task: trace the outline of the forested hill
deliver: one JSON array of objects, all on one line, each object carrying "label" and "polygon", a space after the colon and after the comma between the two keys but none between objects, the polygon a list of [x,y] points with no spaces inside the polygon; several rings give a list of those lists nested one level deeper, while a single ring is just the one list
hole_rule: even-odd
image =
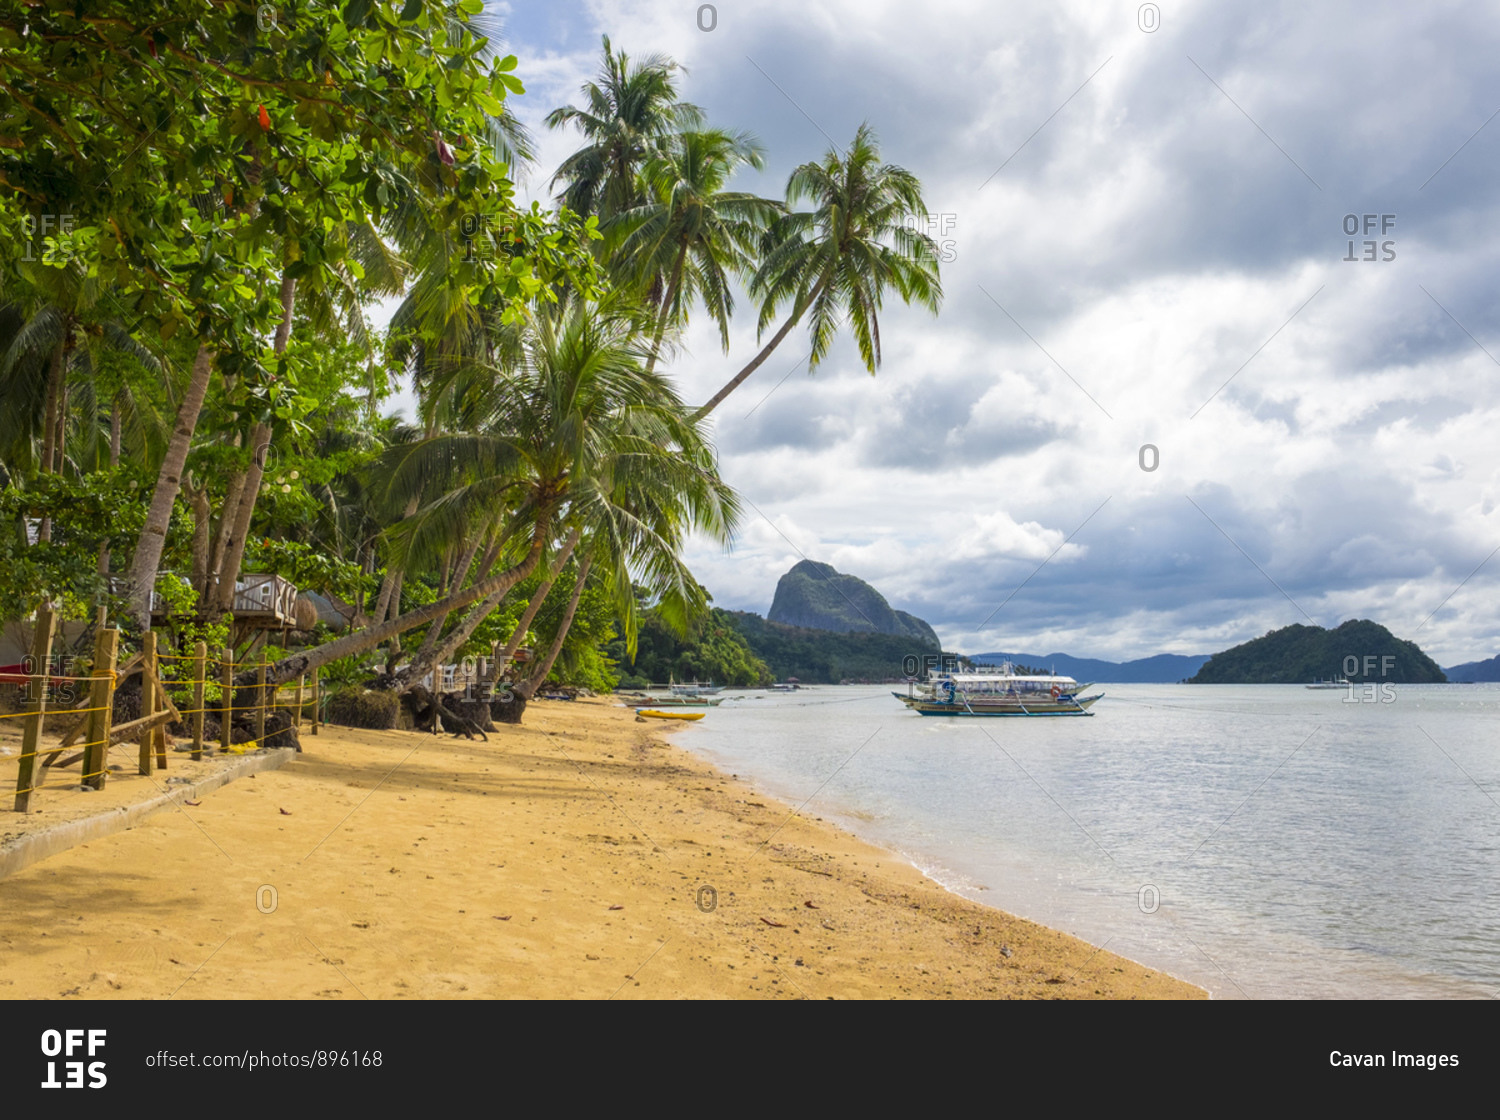
[{"label": "forested hill", "polygon": [[1351,681],[1386,681],[1394,683],[1439,683],[1447,681],[1442,669],[1413,642],[1398,639],[1382,626],[1367,620],[1348,620],[1333,630],[1297,624],[1280,629],[1212,656],[1188,683],[1309,683],[1344,675]]},{"label": "forested hill", "polygon": [[936,638],[929,645],[905,636],[871,633],[839,633],[775,623],[749,612],[722,611],[756,656],[767,663],[776,679],[798,678],[802,683],[838,683],[842,681],[888,681],[904,679],[903,660],[938,653]]},{"label": "forested hill", "polygon": [[881,593],[858,577],[838,572],[830,565],[804,559],[792,567],[779,581],[767,621],[797,627],[837,632],[868,632],[899,636],[932,648],[940,645],[937,636],[928,623],[906,612],[892,609]]},{"label": "forested hill", "polygon": [[642,688],[670,681],[709,681],[736,686],[761,686],[794,677],[804,684],[835,684],[845,681],[883,682],[903,679],[907,661],[937,654],[937,644],[927,646],[908,637],[873,633],[843,633],[793,627],[771,622],[755,614],[714,608],[686,637],[677,634],[649,609],[641,613],[636,657],[630,660],[623,637],[615,639],[605,651],[618,665],[621,687]]}]

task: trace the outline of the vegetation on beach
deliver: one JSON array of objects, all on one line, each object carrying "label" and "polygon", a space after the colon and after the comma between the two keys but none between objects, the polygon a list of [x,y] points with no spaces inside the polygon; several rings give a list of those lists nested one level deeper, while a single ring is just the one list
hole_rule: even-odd
[{"label": "vegetation on beach", "polygon": [[[178,641],[229,634],[243,656],[265,633],[234,625],[235,582],[246,573],[276,575],[325,599],[344,620],[336,634],[299,617],[270,672],[274,683],[317,669],[352,686],[370,679],[407,692],[443,663],[526,645],[537,650],[515,684],[527,696],[550,677],[605,689],[645,666],[759,684],[770,671],[709,602],[681,558],[694,533],[730,545],[740,505],[720,475],[704,418],[799,325],[807,326],[816,366],[846,321],[871,373],[881,361],[877,312],[887,291],[936,311],[942,294],[917,178],[881,160],[871,129],[793,171],[783,200],[732,189],[737,173],[762,167],[765,153],[749,134],[714,127],[679,95],[677,65],[660,55],[634,61],[604,40],[600,75],[546,124],[579,132],[583,145],[556,170],[557,207],[517,206],[511,172],[535,147],[512,111],[522,67],[482,33],[480,0],[370,0],[283,4],[271,20],[249,0],[97,0],[0,14],[0,337],[0,617],[22,619],[48,600],[72,619],[111,618],[132,646],[154,621]],[[703,406],[682,401],[668,372],[678,337],[701,309],[728,348],[737,290],[754,300],[759,331],[776,330],[727,387]],[[381,413],[397,383],[414,388],[419,414],[407,425]],[[399,298],[386,332],[371,327],[372,308]]]}]

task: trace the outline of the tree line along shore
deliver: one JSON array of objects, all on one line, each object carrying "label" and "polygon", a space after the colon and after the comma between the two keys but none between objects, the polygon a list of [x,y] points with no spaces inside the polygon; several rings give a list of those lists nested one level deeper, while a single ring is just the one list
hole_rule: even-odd
[{"label": "tree line along shore", "polygon": [[[630,673],[644,635],[693,645],[705,668],[747,679],[767,672],[732,641],[682,557],[689,538],[732,543],[743,505],[719,469],[710,423],[717,407],[783,345],[809,346],[814,369],[844,334],[872,374],[881,363],[877,309],[890,298],[937,312],[943,293],[918,176],[884,159],[870,125],[794,167],[779,198],[739,189],[740,177],[764,168],[765,148],[748,132],[712,121],[684,96],[682,69],[662,54],[633,55],[603,39],[597,75],[544,119],[578,146],[551,174],[552,205],[517,204],[515,169],[535,166],[538,139],[516,116],[526,65],[487,36],[480,0],[387,0],[299,8],[294,19],[264,21],[251,3],[146,5],[106,0],[83,8],[32,5],[0,21],[0,394],[0,612],[13,646],[29,649],[27,627],[45,606],[72,640],[52,652],[86,674],[97,629],[117,628],[122,659],[155,630],[164,659],[188,657],[200,642],[238,675],[208,683],[205,703],[230,712],[265,656],[269,688],[318,674],[331,695],[343,685],[408,694],[439,690],[443,667],[486,656],[488,686],[527,699],[550,681],[605,687]],[[671,370],[684,329],[703,318],[729,350],[731,322],[748,315],[759,329],[735,376],[705,402],[683,400]],[[413,391],[417,414],[400,420],[387,412],[397,387]],[[386,330],[375,329],[376,307],[395,304]]]}]

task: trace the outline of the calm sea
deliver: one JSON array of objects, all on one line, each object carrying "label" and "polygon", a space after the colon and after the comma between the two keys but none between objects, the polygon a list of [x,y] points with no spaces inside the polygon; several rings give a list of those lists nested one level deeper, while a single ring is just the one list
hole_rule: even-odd
[{"label": "calm sea", "polygon": [[1074,934],[1103,948],[1200,984],[1219,997],[1500,997],[1500,685],[1399,685],[1381,691],[1312,691],[1299,686],[1105,685],[1091,718],[925,718],[905,710],[884,687],[826,688],[731,698],[674,740],[809,815],[821,816],[903,856],[958,894]]}]

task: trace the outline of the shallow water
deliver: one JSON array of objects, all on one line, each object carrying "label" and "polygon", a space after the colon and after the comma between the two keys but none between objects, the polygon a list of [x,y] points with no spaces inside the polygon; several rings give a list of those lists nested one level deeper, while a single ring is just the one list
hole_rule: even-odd
[{"label": "shallow water", "polygon": [[1216,998],[1500,996],[1500,685],[1400,685],[1386,692],[1314,691],[1298,686],[1107,685],[1089,718],[931,718],[906,711],[884,687],[824,688],[732,698],[674,740],[776,796],[903,855],[957,893],[1060,929],[1208,988]]}]

